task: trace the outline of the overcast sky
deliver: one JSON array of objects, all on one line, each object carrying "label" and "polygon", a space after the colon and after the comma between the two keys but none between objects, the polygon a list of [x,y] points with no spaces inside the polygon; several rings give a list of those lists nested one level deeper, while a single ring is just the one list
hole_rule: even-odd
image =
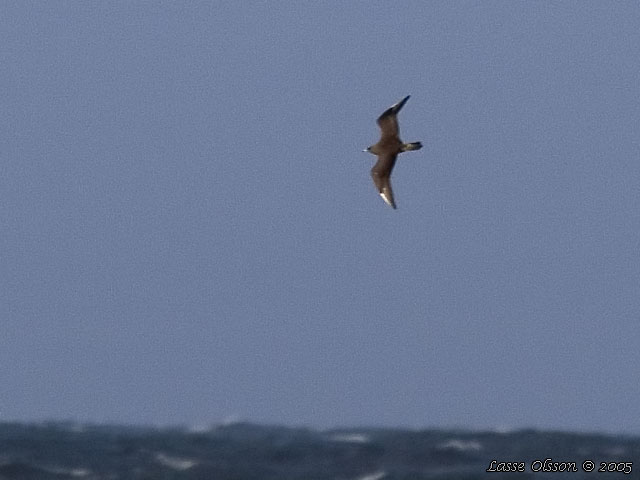
[{"label": "overcast sky", "polygon": [[[58,419],[99,422],[205,425],[231,419],[318,427],[370,425],[419,427],[540,428],[640,433],[640,40],[640,5],[637,1],[258,2],[2,1],[0,46],[0,421]],[[377,115],[410,93],[399,119],[404,141],[423,141],[424,149],[401,155],[392,176],[397,212],[379,198],[368,173],[376,158],[360,151],[378,140]]]}]

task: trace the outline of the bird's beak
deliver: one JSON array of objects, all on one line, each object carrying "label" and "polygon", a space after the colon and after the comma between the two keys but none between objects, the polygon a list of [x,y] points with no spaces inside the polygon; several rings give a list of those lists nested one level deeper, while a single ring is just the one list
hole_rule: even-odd
[{"label": "bird's beak", "polygon": [[368,149],[363,149],[362,152],[368,152]]}]

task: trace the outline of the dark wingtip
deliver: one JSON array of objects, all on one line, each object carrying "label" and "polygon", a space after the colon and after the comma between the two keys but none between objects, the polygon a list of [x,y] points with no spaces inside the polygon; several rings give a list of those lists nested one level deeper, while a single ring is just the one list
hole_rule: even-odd
[{"label": "dark wingtip", "polygon": [[407,102],[411,95],[408,95],[392,107],[394,113],[396,113],[400,111],[406,102]]},{"label": "dark wingtip", "polygon": [[410,151],[417,150],[421,149],[423,145],[422,144],[421,142],[413,142],[411,143],[407,143],[402,146],[402,151],[405,152]]}]

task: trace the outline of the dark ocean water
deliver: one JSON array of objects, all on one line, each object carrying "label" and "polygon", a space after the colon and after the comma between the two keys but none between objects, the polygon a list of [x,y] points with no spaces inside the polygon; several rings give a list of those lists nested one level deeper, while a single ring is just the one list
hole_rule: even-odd
[{"label": "dark ocean water", "polygon": [[[451,430],[341,429],[327,431],[237,423],[195,432],[184,429],[159,429],[134,427],[81,425],[61,423],[32,424],[0,423],[0,480],[61,480],[65,479],[104,480],[146,479],[215,480],[291,480],[395,480],[450,479],[467,480],[484,478],[557,479],[640,479],[640,437],[552,432],[525,430],[506,433]],[[503,469],[508,467],[525,469],[514,473],[487,473],[487,469]],[[593,462],[594,471],[587,473],[588,462]]]}]

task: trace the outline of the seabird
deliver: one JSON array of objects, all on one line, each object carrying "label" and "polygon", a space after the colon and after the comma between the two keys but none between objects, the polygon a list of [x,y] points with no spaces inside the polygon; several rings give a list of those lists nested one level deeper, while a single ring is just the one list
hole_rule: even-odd
[{"label": "seabird", "polygon": [[364,150],[377,156],[378,159],[371,171],[371,175],[380,195],[385,202],[396,210],[396,205],[394,201],[390,180],[390,176],[398,154],[406,151],[419,150],[422,146],[421,142],[403,143],[399,137],[399,130],[397,118],[397,114],[411,96],[409,95],[383,112],[377,120],[377,122],[381,130],[381,137],[377,144],[371,146]]}]

